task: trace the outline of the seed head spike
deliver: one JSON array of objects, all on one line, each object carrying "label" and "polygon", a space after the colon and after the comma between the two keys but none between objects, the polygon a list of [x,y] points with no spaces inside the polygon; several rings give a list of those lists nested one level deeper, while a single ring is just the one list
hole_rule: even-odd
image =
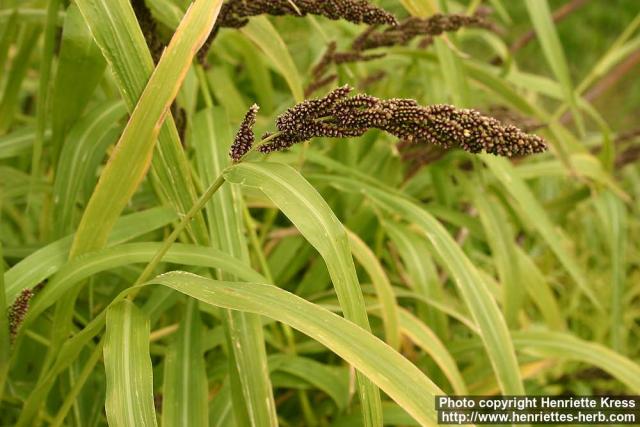
[{"label": "seed head spike", "polygon": [[[511,124],[504,124],[495,119],[471,109],[460,109],[451,105],[441,104],[421,107],[416,100],[396,98],[381,99],[365,94],[350,96],[351,88],[343,85],[323,97],[304,101],[291,107],[276,119],[277,134],[266,134],[258,150],[264,153],[286,149],[293,145],[317,137],[338,138],[362,136],[369,129],[378,129],[395,136],[404,144],[430,144],[446,148],[457,146],[468,152],[477,153],[482,151],[496,155],[509,157],[538,153],[546,150],[546,142],[539,136],[528,134]],[[231,156],[236,161],[250,149],[253,142],[253,134],[251,130],[257,109],[254,105],[247,115],[232,147]]]},{"label": "seed head spike", "polygon": [[256,120],[257,113],[259,109],[258,105],[253,104],[246,114],[236,135],[230,151],[230,157],[235,161],[239,161],[246,153],[250,151],[255,140],[255,136],[253,130]]},{"label": "seed head spike", "polygon": [[29,308],[30,301],[34,295],[33,289],[25,288],[18,296],[12,305],[8,309],[8,313],[9,328],[11,339],[14,340],[25,317]]}]

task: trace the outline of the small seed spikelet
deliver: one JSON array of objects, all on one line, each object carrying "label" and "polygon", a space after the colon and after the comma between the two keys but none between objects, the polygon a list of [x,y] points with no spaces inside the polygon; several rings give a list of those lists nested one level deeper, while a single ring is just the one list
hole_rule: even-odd
[{"label": "small seed spikelet", "polygon": [[[459,109],[450,105],[439,104],[425,107],[412,99],[390,99],[384,100],[365,94],[350,96],[351,87],[343,86],[332,91],[322,98],[307,100],[292,107],[279,116],[276,121],[277,133],[264,135],[258,150],[265,153],[286,149],[297,143],[318,137],[338,138],[362,136],[369,129],[379,129],[399,138],[402,144],[427,144],[448,148],[455,146],[472,153],[485,152],[505,157],[520,156],[546,151],[546,142],[538,136],[527,134],[513,125],[501,123],[497,120],[470,109]],[[247,151],[245,140],[240,134],[247,134],[248,130],[242,126],[231,153],[233,159],[235,153]]]},{"label": "small seed spikelet", "polygon": [[265,14],[275,16],[289,15],[294,16],[318,15],[334,20],[342,19],[357,24],[363,23],[371,25],[397,25],[397,20],[392,14],[364,0],[227,0],[222,6],[215,26],[204,45],[199,54],[199,58],[203,63],[210,46],[221,28],[240,28],[246,25],[249,17]]},{"label": "small seed spikelet", "polygon": [[487,11],[482,10],[470,16],[455,14],[436,14],[428,18],[409,17],[395,26],[380,30],[375,27],[371,27],[355,39],[352,45],[353,49],[359,51],[381,47],[398,46],[405,45],[418,36],[437,36],[447,32],[454,32],[464,27],[469,27],[494,28],[486,18]]},{"label": "small seed spikelet", "polygon": [[387,53],[365,53],[366,51],[382,47],[403,46],[418,37],[422,37],[419,43],[419,48],[425,48],[432,44],[435,36],[448,32],[453,32],[465,27],[477,27],[493,29],[492,24],[487,20],[488,10],[480,9],[474,15],[468,16],[456,14],[437,14],[425,19],[414,17],[410,17],[393,26],[387,26],[381,29],[379,24],[371,25],[360,34],[353,42],[350,50],[343,52],[337,52],[336,43],[331,41],[321,59],[312,71],[312,79],[305,91],[309,95],[327,85],[330,81],[324,77],[331,65],[338,65],[348,63],[370,61],[384,57]]},{"label": "small seed spikelet", "polygon": [[254,103],[246,114],[238,132],[235,137],[230,153],[230,157],[235,161],[239,161],[245,154],[251,150],[255,140],[255,136],[253,130],[253,126],[255,125],[257,114],[260,108]]},{"label": "small seed spikelet", "polygon": [[18,331],[27,313],[29,307],[30,301],[35,294],[32,290],[27,288],[23,290],[13,303],[8,309],[8,316],[10,336],[13,341],[16,338]]}]

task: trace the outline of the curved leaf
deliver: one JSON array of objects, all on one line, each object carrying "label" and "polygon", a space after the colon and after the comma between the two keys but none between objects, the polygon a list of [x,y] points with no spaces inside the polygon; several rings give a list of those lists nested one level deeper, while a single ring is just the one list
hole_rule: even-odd
[{"label": "curved leaf", "polygon": [[241,29],[242,33],[244,34],[261,49],[287,82],[296,102],[301,102],[304,98],[302,82],[296,66],[284,42],[277,31],[267,18],[262,16],[252,18],[246,26]]},{"label": "curved leaf", "polygon": [[110,160],[101,175],[95,190],[85,210],[74,239],[70,253],[72,257],[103,247],[111,228],[146,174],[150,164],[156,140],[170,106],[176,96],[196,52],[203,44],[214,24],[222,2],[221,0],[197,0],[191,7],[183,19],[140,98]]},{"label": "curved leaf", "polygon": [[525,394],[518,365],[508,328],[495,300],[478,271],[440,222],[419,206],[407,199],[350,179],[332,176],[328,181],[332,184],[352,192],[363,193],[379,206],[394,215],[399,214],[407,220],[417,225],[430,241],[442,262],[447,268],[453,277],[460,293],[479,328],[479,332],[503,393],[515,395]]},{"label": "curved leaf", "polygon": [[531,191],[522,180],[515,175],[513,166],[503,158],[482,154],[480,156],[485,163],[511,196],[518,204],[521,212],[524,216],[523,220],[530,226],[537,229],[561,263],[575,282],[594,305],[598,309],[602,310],[602,306],[595,295],[593,290],[588,286],[585,275],[575,259],[567,249],[567,237],[555,227],[544,210]]},{"label": "curved leaf", "polygon": [[385,331],[386,342],[397,351],[400,346],[400,339],[398,309],[393,290],[390,282],[385,271],[373,252],[359,236],[352,232],[347,230],[351,250],[354,256],[365,270],[371,279],[375,288],[377,297],[380,302]]},{"label": "curved leaf", "polygon": [[435,396],[443,393],[424,374],[405,358],[375,336],[358,326],[322,308],[274,286],[259,284],[222,282],[204,278],[189,273],[173,272],[156,277],[150,284],[160,284],[184,293],[209,304],[229,309],[246,311],[266,316],[287,324],[323,344],[348,362],[383,390],[418,421],[424,425],[435,425],[437,421],[434,405]]},{"label": "curved leaf", "polygon": [[95,174],[96,161],[102,161],[107,146],[115,142],[110,130],[114,129],[114,125],[126,114],[126,108],[121,101],[104,103],[96,108],[74,126],[66,139],[66,143],[63,147],[58,164],[58,173],[56,174],[53,191],[54,201],[54,231],[59,236],[63,236],[73,229],[72,215],[82,186],[91,173]]},{"label": "curved leaf", "polygon": [[562,359],[584,362],[603,369],[620,381],[628,386],[631,391],[636,394],[640,393],[640,365],[600,344],[579,339],[567,333],[542,331],[521,331],[513,333],[513,341],[515,346],[520,349],[547,357],[556,357]]},{"label": "curved leaf", "polygon": [[[316,248],[325,261],[341,307],[346,318],[365,329],[370,330],[362,292],[359,285],[345,229],[316,190],[294,169],[286,165],[275,163],[257,163],[243,162],[229,169],[224,175],[227,181],[245,186],[259,189],[280,208],[312,246]],[[381,421],[380,399],[379,392],[366,378],[360,377],[359,383],[366,425],[379,425]]]},{"label": "curved leaf", "polygon": [[[22,290],[34,287],[57,272],[67,261],[69,250],[71,246],[72,236],[68,236],[47,245],[22,260],[6,272],[4,277],[6,285],[5,289],[7,301],[10,305]],[[121,217],[116,224],[108,240],[108,245],[115,245],[130,240],[167,225],[177,219],[177,214],[170,208],[154,208],[145,211]]]},{"label": "curved leaf", "polygon": [[[91,253],[71,261],[64,265],[50,282],[42,290],[34,300],[27,315],[29,319],[35,318],[52,305],[62,298],[79,283],[83,280],[100,272],[132,264],[150,262],[162,246],[162,243],[133,243],[116,246]],[[216,249],[183,244],[173,244],[164,257],[162,261],[184,265],[199,266],[222,270],[243,280],[252,281],[264,281],[263,277],[240,261]]]},{"label": "curved leaf", "polygon": [[400,318],[403,334],[407,335],[409,339],[424,350],[428,354],[432,357],[445,374],[452,386],[455,394],[460,395],[468,395],[468,390],[455,361],[445,346],[435,333],[422,322],[408,311],[403,309],[400,312]]},{"label": "curved leaf", "polygon": [[[226,339],[230,344],[229,366],[234,414],[237,424],[251,423],[255,425],[273,426],[277,424],[276,406],[268,372],[267,358],[261,321],[258,317],[248,313],[225,311],[223,318]],[[194,118],[193,131],[193,142],[198,154],[197,162],[201,178],[207,182],[214,182],[231,162],[228,153],[233,139],[226,111],[222,108],[211,108],[198,112]],[[227,185],[220,188],[206,206],[206,213],[210,226],[210,240],[214,246],[240,260],[250,271],[247,239],[244,232],[241,213],[243,203],[239,189]],[[218,278],[228,280],[236,280],[242,275],[235,275],[230,271],[218,271]]]}]

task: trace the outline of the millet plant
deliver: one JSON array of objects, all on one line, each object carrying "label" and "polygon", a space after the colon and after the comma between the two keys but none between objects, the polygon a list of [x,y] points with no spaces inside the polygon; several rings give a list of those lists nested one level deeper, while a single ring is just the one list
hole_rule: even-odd
[{"label": "millet plant", "polygon": [[[595,98],[624,79],[638,61],[640,14],[617,27],[593,28],[609,36],[598,61],[585,70],[570,67],[547,0],[500,1],[406,0],[1,0],[0,13],[0,426],[35,426],[425,426],[437,424],[436,395],[533,395],[640,394],[640,261],[638,131],[612,128],[607,111]],[[535,33],[528,43],[540,47],[533,69],[521,66],[517,50],[508,48],[519,24]],[[528,19],[510,8],[517,2]]]}]

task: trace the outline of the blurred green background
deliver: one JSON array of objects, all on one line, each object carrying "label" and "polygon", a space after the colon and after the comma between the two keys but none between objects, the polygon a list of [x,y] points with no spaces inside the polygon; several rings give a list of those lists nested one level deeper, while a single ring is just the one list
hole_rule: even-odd
[{"label": "blurred green background", "polygon": [[[640,12],[640,0],[587,0],[583,5],[555,24],[566,55],[574,83],[580,82],[612,44],[625,28]],[[613,86],[594,101],[594,106],[598,109],[613,128],[623,132],[637,128],[638,124],[637,118],[640,107],[640,63],[638,63]],[[552,74],[546,63],[539,43],[534,39],[516,53],[516,59],[521,68],[539,74],[544,74],[551,78]],[[505,40],[509,45],[531,29],[530,21],[523,1],[506,0],[503,4],[514,21],[505,35]],[[549,5],[554,11],[563,6],[573,2],[565,0],[550,0]]]}]

